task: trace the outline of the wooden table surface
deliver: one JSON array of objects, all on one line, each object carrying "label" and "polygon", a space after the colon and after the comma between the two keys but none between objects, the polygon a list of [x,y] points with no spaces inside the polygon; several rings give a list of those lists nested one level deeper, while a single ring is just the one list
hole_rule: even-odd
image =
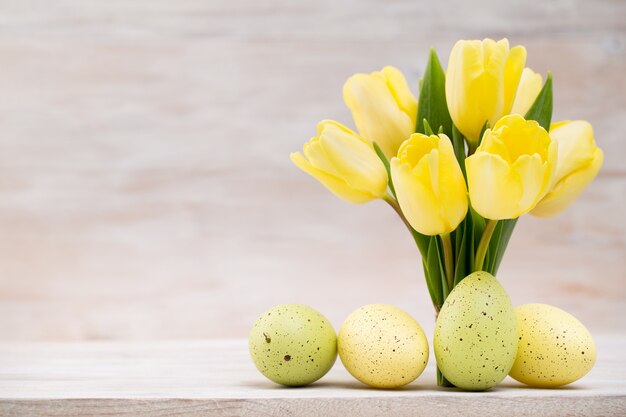
[{"label": "wooden table surface", "polygon": [[242,339],[202,341],[42,343],[0,343],[0,417],[41,416],[109,416],[113,415],[144,416],[351,416],[483,416],[495,414],[505,416],[626,416],[626,336],[601,335],[596,337],[598,352],[598,363],[584,379],[562,389],[538,389],[528,388],[507,377],[501,385],[489,391],[474,393],[436,387],[433,356],[423,375],[402,390],[382,390],[370,389],[351,378],[338,359],[330,373],[310,387],[285,388],[269,382],[256,369],[249,358],[246,341]]}]

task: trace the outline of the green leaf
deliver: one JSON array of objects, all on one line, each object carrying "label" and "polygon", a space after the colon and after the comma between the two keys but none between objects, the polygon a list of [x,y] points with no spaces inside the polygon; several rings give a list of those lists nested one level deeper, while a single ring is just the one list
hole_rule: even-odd
[{"label": "green leaf", "polygon": [[469,210],[469,216],[471,216],[471,234],[468,234],[468,239],[470,236],[473,238],[468,240],[469,252],[469,272],[475,271],[475,261],[476,249],[478,248],[482,235],[484,232],[486,224],[486,220],[475,211],[471,205],[470,201]]},{"label": "green leaf", "polygon": [[447,287],[445,280],[445,274],[443,271],[443,265],[441,259],[441,253],[436,235],[430,238],[430,239],[425,266],[426,279],[432,301],[440,307],[448,294]]},{"label": "green leaf", "polygon": [[[476,226],[474,222],[474,217],[469,215],[471,218],[467,232],[468,240],[468,246],[467,253],[469,254],[467,262],[468,262],[468,274],[474,271],[475,259],[475,255],[476,245],[475,240],[476,230]],[[472,209],[470,204],[470,214]]]},{"label": "green leaf", "polygon": [[472,219],[472,222],[474,226],[474,232],[475,246],[478,246],[480,240],[485,228],[486,223],[485,219],[476,212],[470,204],[470,208],[469,208]]},{"label": "green leaf", "polygon": [[434,135],[434,133],[430,125],[427,120],[428,119],[423,119],[424,133],[425,134],[431,136],[429,135]]},{"label": "green leaf", "polygon": [[546,131],[549,131],[552,116],[553,106],[552,74],[548,71],[547,79],[533,104],[526,114],[524,119],[537,121]]},{"label": "green leaf", "polygon": [[465,232],[465,218],[456,229],[450,233],[452,241],[454,242],[454,254],[458,254],[462,239]]},{"label": "green leaf", "polygon": [[489,123],[489,121],[487,120],[481,129],[481,130],[478,141],[477,148],[482,142],[482,141],[485,131],[490,128]]},{"label": "green leaf", "polygon": [[498,270],[507,247],[516,224],[517,219],[508,219],[506,220],[500,220],[495,229],[489,244],[489,248],[484,263],[484,270],[495,276]]},{"label": "green leaf", "polygon": [[496,275],[509,242],[512,234],[516,225],[518,218],[514,219],[510,219],[501,221],[499,222],[502,223],[502,229],[496,257],[493,262],[491,269],[494,276]]},{"label": "green leaf", "polygon": [[438,131],[441,126],[444,132],[447,136],[451,137],[452,133],[452,123],[450,115],[448,111],[445,92],[445,74],[435,51],[431,48],[428,61],[420,90],[417,118],[416,132],[421,133],[425,133],[424,119]]},{"label": "green leaf", "polygon": [[503,221],[498,221],[495,227],[494,231],[490,240],[487,252],[484,263],[484,270],[492,274],[493,274],[493,267],[495,263],[502,235]]},{"label": "green leaf", "polygon": [[454,286],[455,286],[471,272],[471,266],[473,259],[473,234],[472,217],[468,210],[468,213],[465,219],[457,229],[457,243],[456,248],[457,258],[455,263]]},{"label": "green leaf", "polygon": [[465,158],[466,160],[465,145],[464,138],[460,131],[453,124],[452,129],[452,135],[451,139],[455,155],[458,162],[462,171],[464,177],[466,178]]},{"label": "green leaf", "polygon": [[411,227],[411,232],[414,239],[423,258],[427,258],[430,242],[432,238],[431,236],[424,235],[418,232]]},{"label": "green leaf", "polygon": [[[466,249],[459,251],[456,261],[454,277],[454,286],[455,286],[470,273],[467,268],[467,255],[468,253]],[[462,246],[465,247],[465,242],[469,240],[465,234],[462,240]]]},{"label": "green leaf", "polygon": [[380,147],[378,146],[376,142],[374,142],[373,145],[374,149],[376,153],[383,163],[387,172],[388,178],[388,184],[392,194],[394,198],[396,197],[395,190],[393,183],[392,178],[390,171],[390,164]]},{"label": "green leaf", "polygon": [[422,258],[422,262],[424,274],[427,287],[430,297],[434,305],[441,306],[443,302],[441,299],[441,295],[440,282],[438,279],[433,283],[429,274],[427,265],[426,258]]}]

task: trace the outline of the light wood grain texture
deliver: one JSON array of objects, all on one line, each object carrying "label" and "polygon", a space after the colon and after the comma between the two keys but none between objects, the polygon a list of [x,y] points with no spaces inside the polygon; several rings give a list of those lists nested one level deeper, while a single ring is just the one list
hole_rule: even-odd
[{"label": "light wood grain texture", "polygon": [[554,72],[555,120],[585,118],[593,123],[598,143],[606,150],[606,164],[592,187],[563,215],[551,220],[521,219],[499,275],[516,304],[537,301],[555,304],[573,313],[595,332],[626,332],[626,321],[609,318],[626,316],[626,183],[624,122],[626,118],[626,2],[620,0],[498,1],[494,0],[418,2],[411,0],[387,2],[346,0],[264,1],[172,0],[102,1],[62,0],[58,1],[7,1],[0,4],[0,340],[79,340],[243,337],[259,313],[277,303],[302,302],[321,310],[337,327],[353,309],[371,302],[393,303],[413,314],[431,335],[432,313],[416,248],[394,213],[381,202],[357,207],[341,202],[291,164],[288,155],[310,138],[319,119],[332,118],[353,125],[341,98],[342,83],[354,72],[370,72],[390,63],[404,70],[415,92],[430,46],[438,48],[444,66],[453,43],[460,38],[509,37],[512,43],[527,46],[528,64],[539,72]]},{"label": "light wood grain texture", "polygon": [[623,416],[626,412],[626,378],[623,373],[626,363],[623,352],[626,348],[626,336],[597,336],[599,357],[595,368],[583,379],[563,389],[531,389],[507,378],[500,386],[487,392],[473,393],[437,388],[435,384],[434,359],[430,362],[424,374],[402,390],[381,390],[369,389],[350,377],[339,361],[323,379],[306,388],[285,388],[269,382],[255,369],[249,358],[246,340],[179,341],[142,343],[98,342],[72,344],[64,343],[0,343],[0,416],[110,416],[115,415],[150,416],[160,415],[175,416],[342,416],[483,416],[496,414],[510,416]]}]

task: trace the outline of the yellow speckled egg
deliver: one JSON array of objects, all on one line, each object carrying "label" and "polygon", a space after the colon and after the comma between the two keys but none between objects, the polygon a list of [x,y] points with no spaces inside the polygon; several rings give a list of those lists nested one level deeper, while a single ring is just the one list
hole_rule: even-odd
[{"label": "yellow speckled egg", "polygon": [[544,304],[526,304],[516,308],[516,314],[518,325],[518,350],[516,359],[509,375],[520,382],[534,387],[556,387],[571,383],[581,378],[590,371],[596,361],[596,350],[594,341],[590,333],[583,324],[570,314],[556,307]]},{"label": "yellow speckled egg", "polygon": [[420,325],[408,314],[402,310],[391,305],[377,304],[370,304],[362,307],[350,314],[341,327],[338,337],[338,352],[341,360],[346,369],[358,380],[372,387],[389,389],[403,386],[415,380],[423,371],[428,361],[429,353],[428,341]]}]

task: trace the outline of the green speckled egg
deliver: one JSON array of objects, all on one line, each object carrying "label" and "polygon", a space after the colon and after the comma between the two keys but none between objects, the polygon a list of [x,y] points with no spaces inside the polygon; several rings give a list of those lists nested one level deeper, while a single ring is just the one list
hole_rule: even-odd
[{"label": "green speckled egg", "polygon": [[429,353],[428,342],[420,325],[409,315],[401,309],[389,305],[379,304],[373,304],[364,306],[351,313],[341,327],[338,338],[338,350],[341,361],[347,370],[358,380],[372,387],[389,389],[403,386],[415,380],[423,371],[428,361]]},{"label": "green speckled egg", "polygon": [[517,350],[517,329],[515,313],[509,297],[496,279],[487,272],[479,271],[471,274],[461,281],[448,296],[440,312],[436,323],[434,339],[434,350],[439,368],[444,376],[457,387],[475,391],[488,389],[496,385],[504,379],[513,365]]},{"label": "green speckled egg", "polygon": [[519,339],[519,345],[516,359],[509,375],[515,379],[530,386],[541,387],[556,387],[571,383],[581,378],[590,371],[596,361],[596,350],[594,341],[590,333],[583,324],[570,314],[556,307],[544,304],[526,304],[516,308]]},{"label": "green speckled egg", "polygon": [[249,338],[249,348],[252,359],[258,370],[271,381],[288,386],[301,386],[309,384],[324,376],[332,367],[336,359],[337,353],[336,333],[327,319],[317,311],[305,305],[295,304],[285,304],[275,306],[261,315],[252,328]]}]

